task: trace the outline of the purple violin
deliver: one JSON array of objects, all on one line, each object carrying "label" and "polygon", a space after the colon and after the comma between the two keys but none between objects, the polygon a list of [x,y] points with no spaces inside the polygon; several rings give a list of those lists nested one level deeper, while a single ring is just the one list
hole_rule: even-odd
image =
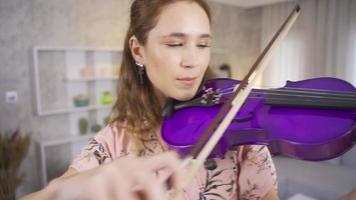
[{"label": "purple violin", "polygon": [[[253,89],[230,125],[209,157],[223,157],[226,151],[235,148],[239,145],[256,144],[268,145],[273,153],[286,155],[300,159],[317,161],[330,159],[339,156],[351,148],[356,137],[356,89],[352,84],[336,78],[325,77],[293,82],[289,80],[283,88],[266,90],[260,89]],[[164,110],[165,119],[161,129],[162,137],[170,147],[183,155],[187,155],[191,149],[214,118],[224,102],[229,99],[235,87],[241,81],[229,79],[214,79],[205,82],[201,89],[192,100],[185,102],[172,101]]]}]

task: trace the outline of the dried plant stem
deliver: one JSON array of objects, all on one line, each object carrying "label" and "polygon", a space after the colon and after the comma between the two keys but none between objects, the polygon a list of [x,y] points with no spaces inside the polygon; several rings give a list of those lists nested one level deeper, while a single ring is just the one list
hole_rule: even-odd
[{"label": "dried plant stem", "polygon": [[19,136],[19,132],[17,129],[11,136],[7,135],[0,134],[0,199],[15,199],[16,187],[22,182],[22,178],[18,177],[18,172],[20,165],[22,161],[26,155],[29,147],[30,141],[30,136],[28,135],[21,137]]}]

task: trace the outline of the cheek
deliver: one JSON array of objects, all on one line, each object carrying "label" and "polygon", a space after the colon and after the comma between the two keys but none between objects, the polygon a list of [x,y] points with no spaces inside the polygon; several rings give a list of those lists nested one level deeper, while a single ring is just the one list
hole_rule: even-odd
[{"label": "cheek", "polygon": [[175,66],[171,59],[167,57],[162,57],[164,58],[158,58],[151,61],[147,67],[147,72],[149,77],[151,81],[160,82],[166,82],[174,76],[174,68]]},{"label": "cheek", "polygon": [[210,60],[211,56],[210,51],[204,56],[204,58],[202,62],[205,70],[207,69],[210,62]]},{"label": "cheek", "polygon": [[157,89],[161,92],[166,96],[170,96],[174,90],[174,83],[175,75],[173,62],[169,58],[159,57],[155,57],[155,58],[150,60],[147,64],[146,68],[146,72],[149,79],[153,85],[155,89]]}]

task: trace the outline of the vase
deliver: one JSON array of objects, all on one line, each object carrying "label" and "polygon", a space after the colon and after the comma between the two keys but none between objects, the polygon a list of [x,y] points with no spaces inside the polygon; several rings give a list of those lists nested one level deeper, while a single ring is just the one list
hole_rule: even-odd
[{"label": "vase", "polygon": [[0,169],[0,199],[3,200],[15,200],[16,192],[16,187],[18,183],[17,171],[19,170],[15,169]]},{"label": "vase", "polygon": [[17,195],[14,194],[1,194],[0,197],[1,200],[16,200],[15,196]]}]

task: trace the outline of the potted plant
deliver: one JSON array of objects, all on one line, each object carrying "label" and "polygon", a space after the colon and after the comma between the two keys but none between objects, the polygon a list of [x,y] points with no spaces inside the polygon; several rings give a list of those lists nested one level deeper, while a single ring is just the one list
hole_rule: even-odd
[{"label": "potted plant", "polygon": [[73,97],[74,105],[76,107],[84,107],[89,105],[89,97],[90,96],[86,95],[80,94],[82,95],[77,95]]},{"label": "potted plant", "polygon": [[113,103],[113,96],[111,92],[107,91],[105,91],[104,93],[103,91],[102,98],[101,100],[103,105],[109,105]]},{"label": "potted plant", "polygon": [[88,128],[89,124],[88,119],[83,117],[84,118],[80,118],[79,121],[79,130],[81,135],[83,135],[87,134],[88,130]]},{"label": "potted plant", "polygon": [[19,167],[22,161],[27,154],[30,142],[30,135],[22,136],[19,130],[17,130],[9,134],[4,134],[0,132],[0,199],[5,200],[15,200],[16,189],[18,185],[22,182],[23,178],[18,176]]}]

